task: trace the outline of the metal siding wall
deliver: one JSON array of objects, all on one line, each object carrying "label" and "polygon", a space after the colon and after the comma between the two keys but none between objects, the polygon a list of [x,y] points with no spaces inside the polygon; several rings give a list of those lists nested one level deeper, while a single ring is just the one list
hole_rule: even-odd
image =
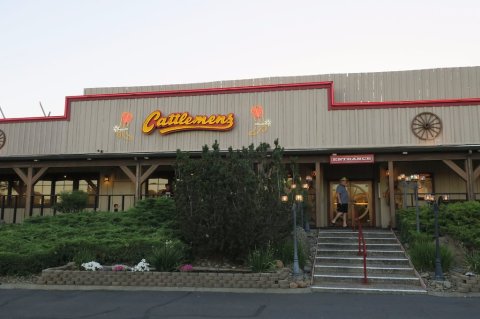
[{"label": "metal siding wall", "polygon": [[[177,149],[199,151],[202,145],[211,144],[217,139],[223,148],[230,146],[236,148],[264,141],[271,143],[277,138],[286,149],[351,148],[397,146],[422,146],[468,144],[480,144],[480,106],[427,107],[331,111],[327,111],[327,91],[322,89],[312,90],[264,92],[142,99],[105,100],[73,102],[71,106],[71,121],[12,123],[1,124],[0,128],[7,133],[7,144],[0,152],[2,156],[96,153],[98,149],[108,153],[143,152],[173,152]],[[396,72],[353,74],[334,74],[227,81],[196,84],[140,87],[85,89],[90,94],[238,86],[317,81],[334,81],[336,102],[366,101],[421,100],[480,96],[480,67],[470,67]],[[236,126],[231,132],[211,132],[199,131],[176,133],[162,137],[155,131],[150,137],[141,133],[142,120],[155,109],[160,109],[163,114],[186,111],[194,115],[226,114],[232,111],[236,117]],[[438,115],[443,123],[443,130],[440,136],[432,141],[423,141],[416,138],[410,130],[410,124],[414,116],[422,112],[432,112]],[[248,131],[254,127],[249,107],[256,104],[264,105],[265,117],[272,120],[272,126],[266,133],[254,137],[248,136]],[[134,142],[129,142],[116,138],[113,132],[113,126],[118,125],[122,111],[131,111],[135,117],[130,125],[130,133],[134,132]]]}]

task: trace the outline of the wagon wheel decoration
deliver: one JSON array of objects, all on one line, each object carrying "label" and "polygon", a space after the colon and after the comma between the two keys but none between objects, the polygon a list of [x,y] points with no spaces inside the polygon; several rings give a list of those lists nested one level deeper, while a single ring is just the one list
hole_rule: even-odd
[{"label": "wagon wheel decoration", "polygon": [[1,130],[0,131],[0,149],[3,148],[4,144],[5,146],[6,141],[6,137],[5,133]]},{"label": "wagon wheel decoration", "polygon": [[441,133],[442,129],[442,123],[439,117],[433,113],[427,112],[423,112],[414,117],[411,124],[411,129],[414,135],[420,139],[425,140],[430,140],[435,138]]}]

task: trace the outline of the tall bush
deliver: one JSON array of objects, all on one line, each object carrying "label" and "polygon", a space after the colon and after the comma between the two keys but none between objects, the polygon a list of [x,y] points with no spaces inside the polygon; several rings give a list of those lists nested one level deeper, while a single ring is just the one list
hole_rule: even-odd
[{"label": "tall bush", "polygon": [[191,244],[194,253],[202,255],[220,255],[235,259],[245,259],[249,251],[257,247],[264,247],[270,242],[278,242],[289,234],[289,211],[279,202],[280,195],[283,191],[285,169],[282,163],[283,150],[276,140],[273,150],[267,143],[262,143],[256,149],[253,145],[234,151],[231,147],[225,155],[221,153],[217,141],[213,145],[211,149],[204,145],[200,159],[193,159],[186,153],[178,151],[176,166],[176,193],[175,198],[181,232],[186,242]]},{"label": "tall bush", "polygon": [[67,192],[63,192],[59,194],[60,199],[59,202],[55,204],[55,208],[59,211],[63,213],[77,213],[84,210],[87,206],[88,200],[88,194],[85,192],[77,190],[78,191]]}]

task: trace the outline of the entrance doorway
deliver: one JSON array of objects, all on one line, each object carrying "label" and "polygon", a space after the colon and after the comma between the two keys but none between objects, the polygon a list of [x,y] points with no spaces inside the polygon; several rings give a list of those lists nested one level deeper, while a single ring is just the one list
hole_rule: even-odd
[{"label": "entrance doorway", "polygon": [[[368,227],[372,227],[375,225],[374,218],[374,214],[372,202],[372,181],[358,180],[353,180],[348,182],[347,186],[347,190],[349,194],[349,207],[347,219],[347,224],[352,225],[351,221],[353,216],[360,219],[362,226]],[[329,221],[335,217],[336,213],[336,207],[337,203],[336,198],[336,189],[339,184],[337,181],[329,183],[329,198],[330,202],[329,217]]]}]

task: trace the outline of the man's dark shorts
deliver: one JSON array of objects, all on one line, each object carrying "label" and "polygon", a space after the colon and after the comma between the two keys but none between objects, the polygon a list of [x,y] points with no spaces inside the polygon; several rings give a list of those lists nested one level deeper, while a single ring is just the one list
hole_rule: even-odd
[{"label": "man's dark shorts", "polygon": [[338,203],[337,206],[337,212],[340,212],[345,214],[348,213],[348,204],[345,203],[343,204]]}]

